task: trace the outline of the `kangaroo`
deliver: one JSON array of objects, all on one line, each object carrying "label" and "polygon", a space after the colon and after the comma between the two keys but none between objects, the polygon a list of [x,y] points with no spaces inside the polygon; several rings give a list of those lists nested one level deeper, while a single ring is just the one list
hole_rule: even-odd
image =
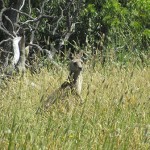
[{"label": "kangaroo", "polygon": [[74,95],[77,96],[77,97],[80,101],[80,103],[84,102],[82,100],[81,94],[82,84],[83,79],[82,77],[83,63],[82,58],[81,60],[82,54],[77,54],[79,55],[72,56],[72,59],[69,64],[69,74],[67,80],[56,90],[51,94],[49,95],[47,99],[43,104],[43,108],[44,110],[46,109],[56,102],[57,100],[64,99],[68,92],[69,92]]}]

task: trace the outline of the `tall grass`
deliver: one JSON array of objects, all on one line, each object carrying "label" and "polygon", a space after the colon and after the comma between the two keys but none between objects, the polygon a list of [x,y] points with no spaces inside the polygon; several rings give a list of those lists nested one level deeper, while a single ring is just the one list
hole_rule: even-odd
[{"label": "tall grass", "polygon": [[103,66],[102,67],[98,59],[95,63],[91,60],[85,64],[85,68],[83,73],[84,79],[82,94],[84,101],[84,105],[79,105],[73,95],[67,96],[65,101],[56,103],[47,111],[41,114],[36,114],[36,110],[40,104],[40,100],[44,95],[44,98],[58,87],[67,77],[68,72],[66,65],[62,71],[56,69],[48,71],[44,67],[39,74],[32,75],[28,71],[23,78],[19,77],[19,76],[9,80],[0,92],[0,149],[32,149],[36,150],[43,149],[49,149],[53,150],[60,149],[70,150],[75,149],[105,149],[109,150],[116,149],[131,149],[138,150],[136,149],[146,150],[150,149],[150,97],[149,93],[150,89],[150,70],[148,63],[144,65],[140,65],[134,62],[124,63],[112,62]]}]

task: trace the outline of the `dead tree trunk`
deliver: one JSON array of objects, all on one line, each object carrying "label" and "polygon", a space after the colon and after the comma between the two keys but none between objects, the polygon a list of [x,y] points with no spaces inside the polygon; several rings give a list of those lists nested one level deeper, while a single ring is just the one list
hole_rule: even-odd
[{"label": "dead tree trunk", "polygon": [[[4,26],[7,30],[9,33],[13,35],[13,32],[16,31],[16,25],[18,22],[18,13],[11,9],[12,8],[19,10],[21,10],[24,4],[24,1],[26,0],[9,0],[9,4],[8,5],[9,9],[6,9],[3,13],[2,17],[2,21]],[[12,46],[11,42],[5,42],[3,48],[3,49],[8,51],[11,52],[12,52]],[[4,62],[5,63],[8,58],[7,57],[9,56],[8,53],[4,53],[6,52],[2,53],[1,58],[2,62]],[[2,35],[1,39],[4,40],[2,39],[7,39],[11,37],[7,34],[2,34]],[[4,5],[3,0],[0,0],[3,5],[2,5],[4,9]]]},{"label": "dead tree trunk", "polygon": [[[19,10],[21,10],[24,5],[25,0],[16,0],[14,1],[10,0],[9,3],[10,8],[6,8],[4,4],[3,0],[0,1],[1,5],[2,6],[0,14],[0,29],[2,33],[3,31],[3,37],[0,37],[3,39],[0,43],[1,44],[5,43],[4,44],[3,46],[4,52],[1,56],[1,59],[4,64],[6,60],[8,60],[9,53],[13,53],[13,57],[10,64],[7,66],[5,66],[4,70],[6,70],[6,73],[10,74],[16,67],[17,66],[20,68],[25,68],[25,60],[24,53],[26,53],[22,51],[24,51],[24,42],[25,44],[24,38],[24,34],[21,34],[17,31],[21,31],[20,26],[16,25],[18,21],[18,14],[17,12],[12,10],[12,8]],[[20,59],[20,53],[22,57]],[[21,69],[19,70],[23,70],[25,69]],[[10,41],[12,42],[7,42]],[[19,30],[18,28],[19,26]],[[21,44],[21,48],[20,46]],[[7,50],[7,54],[6,52]],[[20,67],[21,66],[23,67]]]},{"label": "dead tree trunk", "polygon": [[19,43],[20,56],[17,66],[18,71],[22,73],[26,72],[25,71],[25,63],[26,59],[25,50],[25,35],[23,30],[23,28],[20,32],[21,39]]}]

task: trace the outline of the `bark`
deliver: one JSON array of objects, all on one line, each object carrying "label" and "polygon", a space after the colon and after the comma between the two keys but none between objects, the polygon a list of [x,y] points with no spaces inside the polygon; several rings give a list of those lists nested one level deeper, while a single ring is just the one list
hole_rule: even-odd
[{"label": "bark", "polygon": [[20,56],[17,66],[18,71],[21,72],[25,72],[25,63],[26,59],[25,50],[25,35],[23,34],[20,41],[19,46],[20,52]]},{"label": "bark", "polygon": [[21,37],[15,37],[13,40],[13,44],[14,56],[12,62],[13,67],[14,66],[18,63],[20,56],[19,43],[21,39]]}]

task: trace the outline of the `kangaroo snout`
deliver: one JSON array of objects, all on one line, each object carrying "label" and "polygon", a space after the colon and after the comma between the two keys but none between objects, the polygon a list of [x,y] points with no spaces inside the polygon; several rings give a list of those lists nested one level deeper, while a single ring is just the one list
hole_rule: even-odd
[{"label": "kangaroo snout", "polygon": [[82,67],[78,67],[79,70],[82,71]]},{"label": "kangaroo snout", "polygon": [[83,68],[82,63],[83,63],[81,59],[77,58],[74,58],[70,63],[70,71],[73,72],[78,72],[79,74],[80,70],[81,72]]}]

